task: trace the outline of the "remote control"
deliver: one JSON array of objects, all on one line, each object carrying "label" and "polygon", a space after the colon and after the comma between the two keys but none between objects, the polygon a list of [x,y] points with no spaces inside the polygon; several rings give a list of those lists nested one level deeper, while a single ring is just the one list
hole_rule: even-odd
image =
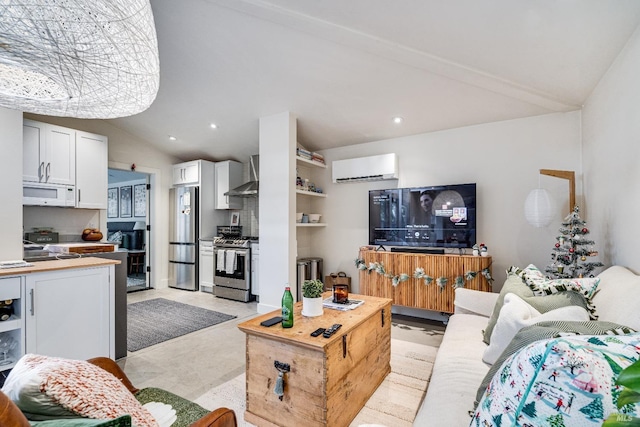
[{"label": "remote control", "polygon": [[336,332],[342,325],[340,324],[335,324],[333,325],[323,333],[323,337],[328,338]]},{"label": "remote control", "polygon": [[325,332],[326,329],[324,328],[318,328],[318,329],[314,331],[310,334],[312,337],[316,337],[320,335]]},{"label": "remote control", "polygon": [[271,318],[261,322],[260,324],[263,326],[269,327],[277,324],[281,322],[282,321],[282,317],[281,316],[277,316],[272,318]]}]

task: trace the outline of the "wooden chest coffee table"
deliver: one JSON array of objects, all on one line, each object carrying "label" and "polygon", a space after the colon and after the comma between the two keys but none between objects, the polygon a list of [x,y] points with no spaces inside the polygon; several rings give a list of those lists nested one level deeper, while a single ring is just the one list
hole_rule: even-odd
[{"label": "wooden chest coffee table", "polygon": [[[260,326],[261,321],[280,315],[280,310],[256,317],[237,326],[246,334],[246,420],[261,427],[272,426],[329,426],[333,427],[348,426],[390,371],[391,299],[351,294],[348,299],[364,300],[365,304],[353,310],[342,311],[325,308],[322,316],[309,318],[301,315],[302,303],[294,304],[294,328],[284,329],[280,324],[270,327]],[[288,364],[291,370],[284,375],[284,394],[282,400],[274,393],[278,372],[274,365],[275,361]],[[337,323],[344,325],[329,338],[309,336],[318,327],[328,328]],[[324,298],[330,297],[330,293],[325,293]]]}]

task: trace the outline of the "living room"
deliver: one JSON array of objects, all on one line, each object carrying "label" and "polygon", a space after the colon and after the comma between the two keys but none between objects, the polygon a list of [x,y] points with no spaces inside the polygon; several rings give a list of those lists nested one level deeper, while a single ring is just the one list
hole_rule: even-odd
[{"label": "living room", "polygon": [[[568,212],[567,185],[565,181],[538,175],[541,168],[576,171],[578,202],[600,252],[599,258],[606,266],[621,265],[640,272],[640,261],[633,256],[635,239],[632,213],[640,209],[640,203],[634,195],[640,191],[640,186],[634,162],[640,153],[638,125],[640,85],[636,77],[640,68],[640,34],[636,30],[595,87],[575,111],[551,113],[501,121],[493,121],[393,138],[383,138],[357,144],[320,150],[329,165],[331,161],[393,152],[398,154],[400,178],[397,182],[332,184],[328,172],[319,183],[329,195],[323,215],[330,226],[312,238],[329,271],[344,271],[354,278],[354,290],[358,289],[358,272],[353,262],[360,246],[368,243],[367,191],[372,189],[476,182],[478,187],[478,237],[491,249],[496,292],[506,278],[505,269],[511,265],[546,265],[562,216]],[[22,112],[2,108],[0,115],[4,154],[0,160],[4,199],[0,232],[4,242],[0,250],[1,259],[21,259],[22,253],[21,164],[14,159],[21,157]],[[192,159],[167,153],[108,122],[24,115],[28,117],[109,136],[109,161],[120,166],[140,165],[162,172],[161,194],[170,187],[170,168],[173,163]],[[523,213],[524,201],[528,193],[540,184],[551,191],[561,211],[548,227],[539,229],[528,226]],[[283,284],[290,279],[290,272],[280,272],[277,276],[267,275],[271,283],[263,288],[265,305],[278,305]],[[160,232],[156,244],[160,265],[166,265],[166,233]],[[168,210],[167,195],[161,195],[158,203],[160,213]],[[262,253],[271,252],[275,258],[280,248],[265,249]],[[425,316],[430,314],[412,312],[406,314]],[[165,269],[157,277],[167,277]],[[261,215],[267,204],[262,202]],[[299,116],[301,123],[308,118]]]}]

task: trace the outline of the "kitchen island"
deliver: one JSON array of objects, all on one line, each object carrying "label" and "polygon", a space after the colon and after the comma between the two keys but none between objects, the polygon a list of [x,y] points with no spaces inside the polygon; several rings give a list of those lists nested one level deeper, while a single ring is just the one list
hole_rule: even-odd
[{"label": "kitchen island", "polygon": [[44,261],[31,262],[26,260],[32,264],[31,266],[8,268],[0,269],[0,277],[20,275],[53,271],[72,269],[106,266],[120,264],[120,261],[103,259],[93,256],[88,257],[81,257],[65,259],[55,259]]},{"label": "kitchen island", "polygon": [[[62,254],[48,253],[44,255],[33,256],[30,251],[25,251],[25,261],[32,263],[39,268],[45,269],[51,266],[55,268],[61,268],[65,265],[76,268],[80,265],[77,263],[63,264],[57,262],[58,260],[63,261],[85,259],[93,257],[115,260],[119,262],[115,266],[115,356],[116,360],[127,356],[127,294],[128,290],[127,286],[128,254],[128,250],[118,250],[118,251],[83,254]],[[47,262],[53,262],[56,264],[47,264]],[[89,261],[87,265],[92,265]]]},{"label": "kitchen island", "polygon": [[36,262],[29,266],[0,269],[0,300],[12,300],[14,313],[8,320],[0,323],[0,337],[12,339],[17,344],[9,353],[7,359],[11,362],[1,366],[3,370],[12,368],[17,360],[26,352],[81,360],[98,356],[115,357],[115,267],[121,261],[94,257],[78,258]]}]

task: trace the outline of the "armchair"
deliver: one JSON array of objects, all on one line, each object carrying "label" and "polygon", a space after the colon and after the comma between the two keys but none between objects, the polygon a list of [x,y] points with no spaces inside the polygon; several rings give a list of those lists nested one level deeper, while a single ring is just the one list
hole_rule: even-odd
[{"label": "armchair", "polygon": [[[211,412],[187,400],[161,389],[148,388],[140,390],[133,385],[124,372],[113,360],[105,357],[97,357],[87,361],[110,373],[120,380],[127,389],[143,404],[151,400],[156,401],[169,400],[162,402],[171,404],[176,411],[178,419],[174,425],[179,425],[193,427],[238,427],[234,411],[227,408],[218,408]],[[0,426],[25,427],[30,427],[30,423],[14,402],[4,393],[0,392]]]}]

